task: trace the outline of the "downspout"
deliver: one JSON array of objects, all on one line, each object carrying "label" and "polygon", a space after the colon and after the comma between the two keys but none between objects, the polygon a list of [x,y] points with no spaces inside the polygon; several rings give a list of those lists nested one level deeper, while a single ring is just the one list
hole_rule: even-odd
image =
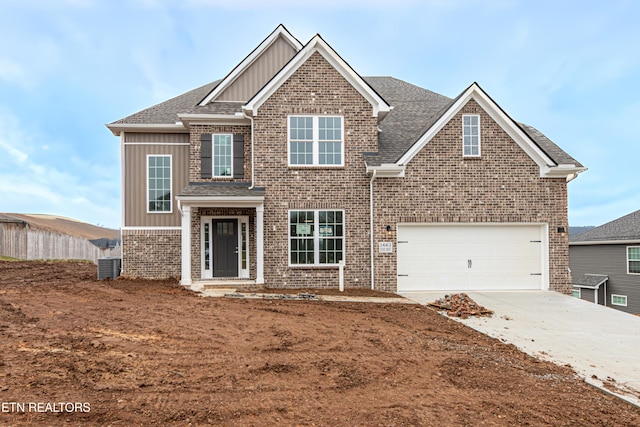
[{"label": "downspout", "polygon": [[254,154],[254,120],[252,116],[248,116],[243,108],[243,116],[248,119],[250,120],[251,124],[251,185],[248,189],[253,189],[255,185],[255,181]]},{"label": "downspout", "polygon": [[373,187],[373,183],[376,176],[376,169],[373,169],[373,173],[370,182],[370,244],[371,266],[371,289],[374,290],[374,276],[375,270],[374,249],[374,201],[373,197],[374,193]]}]

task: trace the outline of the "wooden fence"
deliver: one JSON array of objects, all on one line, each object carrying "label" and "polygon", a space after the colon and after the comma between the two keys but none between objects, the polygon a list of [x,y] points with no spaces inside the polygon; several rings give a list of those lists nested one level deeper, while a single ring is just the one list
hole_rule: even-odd
[{"label": "wooden fence", "polygon": [[0,223],[0,255],[13,258],[30,260],[69,259],[75,259],[90,260],[96,262],[99,258],[115,256],[120,256],[120,247],[109,249],[102,249],[83,238],[31,228],[23,223]]}]

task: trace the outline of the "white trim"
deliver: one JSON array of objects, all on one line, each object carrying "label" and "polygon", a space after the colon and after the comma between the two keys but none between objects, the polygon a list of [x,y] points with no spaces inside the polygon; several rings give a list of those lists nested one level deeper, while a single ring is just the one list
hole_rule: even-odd
[{"label": "white trim", "polygon": [[[620,306],[627,307],[628,305],[628,298],[626,295],[612,294],[611,295],[611,305],[614,306]],[[613,299],[614,297],[623,298],[624,300],[624,304],[620,303],[614,303]]]},{"label": "white trim", "polygon": [[379,166],[372,166],[366,165],[366,173],[369,175],[374,175],[381,178],[396,177],[401,178],[405,176],[405,171],[406,167],[404,165],[388,164],[383,164]]},{"label": "white trim", "polygon": [[181,279],[180,284],[184,286],[189,286],[192,284],[191,265],[191,206],[181,206]]},{"label": "white trim", "polygon": [[290,34],[281,23],[266,39],[239,64],[201,101],[200,106],[204,106],[213,100],[225,90],[230,85],[268,49],[278,38],[280,35],[286,41],[298,52],[302,47],[301,43]]},{"label": "white trim", "polygon": [[[340,168],[344,167],[345,134],[344,133],[344,116],[338,115],[326,115],[292,114],[287,116],[287,157],[288,167],[293,168]],[[319,137],[319,117],[328,118],[341,118],[341,137],[342,135],[340,156],[341,163],[337,164],[319,164],[319,146],[320,142]],[[294,117],[312,117],[312,140],[310,141],[312,144],[312,164],[291,164],[291,132],[290,119]],[[328,141],[332,143],[336,141]]]},{"label": "white trim", "polygon": [[122,228],[123,231],[142,231],[163,230],[181,230],[181,226],[127,226]]},{"label": "white trim", "polygon": [[123,237],[122,232],[125,226],[125,211],[126,207],[125,200],[125,183],[126,185],[125,178],[126,180],[125,167],[126,163],[125,158],[125,147],[124,142],[125,136],[125,132],[120,133],[120,149],[121,159],[120,157],[121,169],[120,173],[121,179],[120,187],[121,189],[120,197],[121,209],[121,226],[120,233],[121,257],[121,272],[126,273],[126,266],[127,258],[121,255],[126,253],[124,248],[125,242]]},{"label": "white trim", "polygon": [[218,125],[241,126],[249,125],[249,121],[240,112],[232,115],[224,114],[177,114],[178,117],[187,128],[191,125],[209,125],[213,124]]},{"label": "white trim", "polygon": [[[207,221],[210,225],[210,244],[212,244],[214,235],[213,224],[213,220],[220,219],[227,219],[236,220],[238,239],[237,241],[238,251],[237,255],[238,279],[250,279],[250,255],[251,249],[249,235],[249,216],[243,215],[216,215],[214,216],[200,216],[200,229],[201,241],[200,250],[201,272],[201,276],[200,280],[216,280],[217,278],[213,276],[213,247],[210,247],[210,270],[211,276],[205,276],[204,256],[205,252],[204,243],[204,226]],[[245,224],[247,228],[247,247],[246,249],[247,269],[242,269],[242,224]]]},{"label": "white trim", "polygon": [[[630,272],[629,267],[629,261],[630,263],[629,254],[629,249],[632,248],[640,248],[640,246],[628,245],[630,246],[626,246],[625,250],[626,254],[626,258],[627,274],[630,275],[640,275],[640,273]],[[640,259],[636,260],[635,259],[632,261],[640,261]]]},{"label": "white trim", "polygon": [[310,58],[313,53],[318,52],[373,106],[373,117],[383,116],[391,110],[391,106],[366,83],[319,35],[316,35],[256,94],[251,98],[243,108],[247,115],[256,116],[261,105],[286,81],[291,77],[306,60]]},{"label": "white trim", "polygon": [[600,240],[598,241],[589,241],[569,242],[569,246],[577,246],[598,245],[630,245],[634,246],[636,245],[640,245],[640,240]]},{"label": "white trim", "polygon": [[[335,268],[340,266],[340,262],[328,264],[329,263],[321,264],[319,261],[320,248],[319,241],[321,237],[319,234],[319,212],[321,211],[342,212],[342,225],[343,229],[342,242],[342,260],[345,261],[346,257],[346,217],[344,209],[336,209],[324,208],[322,209],[289,209],[287,212],[287,234],[288,246],[287,257],[288,267],[293,268]],[[314,212],[314,232],[313,236],[314,244],[314,264],[291,264],[291,242],[292,236],[290,236],[291,222],[290,224],[291,214],[293,211],[298,212]]]},{"label": "white trim", "polygon": [[235,207],[240,208],[247,207],[252,208],[260,206],[264,203],[264,196],[243,196],[239,197],[229,196],[176,196],[176,200],[177,200],[184,205],[188,205],[196,207]]},{"label": "white trim", "polygon": [[[120,185],[121,191],[120,195],[121,209],[121,229],[126,225],[125,220],[125,212],[126,208],[125,199],[126,181],[126,177],[125,170],[126,172],[125,148],[125,144],[124,140],[125,138],[125,134],[123,131],[120,135],[120,148],[121,172],[120,170],[121,181]],[[121,253],[125,253],[123,249]]]},{"label": "white trim", "polygon": [[[481,158],[481,119],[479,114],[463,114],[461,118],[462,130],[462,156],[465,158]],[[477,117],[477,127],[478,135],[477,133],[478,154],[465,154],[465,148],[464,139],[465,135],[464,131],[465,127],[464,120],[467,117]],[[467,125],[471,128],[475,125]],[[471,133],[468,137],[472,137]],[[474,146],[469,146],[472,148]]]},{"label": "white trim", "polygon": [[257,255],[256,266],[256,284],[265,284],[264,275],[264,205],[260,204],[259,206],[256,206],[256,251]]},{"label": "white trim", "polygon": [[182,123],[178,122],[174,124],[138,124],[140,123],[132,124],[110,124],[106,125],[108,129],[112,131],[115,136],[119,136],[123,132],[131,131],[132,132],[140,132],[146,130],[150,132],[157,133],[165,132],[166,133],[182,133],[187,129]]},{"label": "white trim", "polygon": [[395,164],[405,165],[412,160],[467,103],[471,99],[475,100],[483,109],[530,157],[539,166],[541,177],[568,177],[576,173],[581,172],[587,168],[581,168],[574,165],[558,165],[535,144],[531,139],[477,84],[473,83],[457,100],[417,141]]},{"label": "white trim", "polygon": [[[147,214],[173,214],[173,167],[172,154],[147,154],[146,157],[146,210]],[[169,157],[169,181],[170,198],[169,196],[170,207],[169,211],[150,211],[149,208],[149,167],[149,157]]]}]

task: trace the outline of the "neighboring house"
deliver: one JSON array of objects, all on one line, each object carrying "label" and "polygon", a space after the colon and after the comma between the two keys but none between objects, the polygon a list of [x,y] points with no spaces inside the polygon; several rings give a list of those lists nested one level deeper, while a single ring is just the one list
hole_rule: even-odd
[{"label": "neighboring house", "polygon": [[362,287],[394,292],[428,289],[551,289],[566,293],[571,292],[567,228],[567,183],[585,168],[534,128],[515,121],[474,82],[453,100],[392,77],[362,77],[317,34],[304,46],[281,25],[225,77],[107,125],[121,139],[123,196],[122,242],[124,275],[154,278],[179,276],[183,285],[202,290],[204,284],[265,285],[271,287],[337,287],[342,263],[345,287]]},{"label": "neighboring house", "polygon": [[582,299],[611,307],[634,314],[640,314],[640,210],[632,213],[581,234],[571,237],[570,242],[570,264],[574,281],[573,294]]}]

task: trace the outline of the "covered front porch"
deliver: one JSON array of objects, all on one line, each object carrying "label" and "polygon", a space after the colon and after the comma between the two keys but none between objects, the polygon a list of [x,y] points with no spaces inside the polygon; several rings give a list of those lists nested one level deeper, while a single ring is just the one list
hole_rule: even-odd
[{"label": "covered front porch", "polygon": [[202,291],[207,285],[224,286],[247,285],[264,285],[264,188],[256,188],[245,182],[208,182],[206,183],[191,183],[176,197],[181,214],[181,284],[197,291]]}]

